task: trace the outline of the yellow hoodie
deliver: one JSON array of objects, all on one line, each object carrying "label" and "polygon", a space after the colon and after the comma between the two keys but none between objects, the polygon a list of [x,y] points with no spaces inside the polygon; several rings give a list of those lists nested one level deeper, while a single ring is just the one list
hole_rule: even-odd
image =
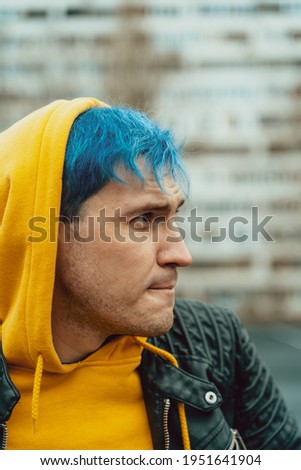
[{"label": "yellow hoodie", "polygon": [[71,126],[76,117],[88,108],[106,105],[92,98],[81,98],[70,101],[59,100],[27,116],[0,135],[0,323],[2,327],[2,343],[12,379],[22,396],[8,423],[8,449],[152,449],[152,443],[137,368],[141,359],[142,345],[130,337],[116,338],[83,361],[72,364],[61,364],[53,345],[51,329],[51,312],[57,244],[49,239],[41,243],[30,243],[29,220],[35,216],[43,217],[44,227],[49,235],[49,208],[54,208],[59,215],[63,165],[66,145]]}]

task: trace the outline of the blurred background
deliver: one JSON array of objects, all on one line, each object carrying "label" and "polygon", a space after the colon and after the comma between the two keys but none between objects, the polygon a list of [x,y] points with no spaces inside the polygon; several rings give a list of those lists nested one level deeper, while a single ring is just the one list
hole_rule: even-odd
[{"label": "blurred background", "polygon": [[[191,198],[185,213],[194,208],[202,219],[196,226],[196,234],[203,241],[193,241],[187,228],[186,240],[194,259],[192,266],[181,271],[178,287],[178,296],[205,300],[230,307],[239,315],[275,376],[289,404],[301,424],[301,128],[301,1],[209,0],[28,0],[0,1],[0,130],[4,129],[23,116],[55,99],[82,96],[94,96],[111,104],[130,105],[145,111],[161,124],[172,128],[179,142],[184,145],[186,166],[191,179]],[[258,207],[259,224],[267,216],[272,216],[264,227],[273,241],[266,240],[260,233],[255,237],[253,207]],[[249,222],[236,224],[236,237],[247,235],[247,241],[232,241],[228,234],[229,221],[234,217],[243,217]],[[224,226],[228,231],[222,243],[214,241]],[[203,222],[210,217],[218,217],[218,221],[208,226]]]}]

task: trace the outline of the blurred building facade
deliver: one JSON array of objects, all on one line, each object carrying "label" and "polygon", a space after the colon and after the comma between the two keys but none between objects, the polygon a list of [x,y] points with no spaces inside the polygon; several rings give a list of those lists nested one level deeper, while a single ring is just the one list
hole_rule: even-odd
[{"label": "blurred building facade", "polygon": [[[0,126],[2,130],[24,115],[54,99],[81,96],[95,96],[110,103],[128,104],[145,110],[162,124],[171,127],[180,141],[184,140],[187,167],[192,183],[192,193],[185,215],[195,214],[199,219],[183,224],[187,234],[186,240],[194,259],[193,265],[180,273],[178,294],[230,306],[246,320],[255,321],[287,320],[301,322],[301,5],[300,1],[210,0],[85,0],[52,0],[41,2],[37,0],[0,1]],[[270,216],[264,227],[272,241],[256,231],[256,219],[259,223]]]}]

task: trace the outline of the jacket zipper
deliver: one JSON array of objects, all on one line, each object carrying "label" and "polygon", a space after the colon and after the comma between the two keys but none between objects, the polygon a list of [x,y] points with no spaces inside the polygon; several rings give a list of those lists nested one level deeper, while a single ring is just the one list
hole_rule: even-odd
[{"label": "jacket zipper", "polygon": [[170,400],[171,399],[167,398],[165,399],[164,400],[163,419],[163,424],[164,444],[164,448],[165,450],[169,450],[170,444],[170,436],[168,428],[168,418],[170,406]]},{"label": "jacket zipper", "polygon": [[1,450],[5,450],[7,446],[8,440],[8,431],[6,423],[1,423],[0,426],[2,434],[2,442],[0,442],[1,447],[0,448]]},{"label": "jacket zipper", "polygon": [[231,431],[233,435],[231,441],[230,445],[227,450],[245,450],[247,449],[239,432],[238,431],[238,430],[230,428]]}]

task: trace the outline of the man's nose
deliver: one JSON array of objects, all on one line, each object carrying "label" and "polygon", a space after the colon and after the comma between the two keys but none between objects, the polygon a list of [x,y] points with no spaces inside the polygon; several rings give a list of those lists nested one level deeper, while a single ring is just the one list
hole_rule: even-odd
[{"label": "man's nose", "polygon": [[176,267],[182,267],[189,266],[192,262],[192,258],[188,249],[183,239],[179,237],[171,237],[166,239],[165,243],[162,244],[159,250],[157,258],[160,265],[173,265]]}]

